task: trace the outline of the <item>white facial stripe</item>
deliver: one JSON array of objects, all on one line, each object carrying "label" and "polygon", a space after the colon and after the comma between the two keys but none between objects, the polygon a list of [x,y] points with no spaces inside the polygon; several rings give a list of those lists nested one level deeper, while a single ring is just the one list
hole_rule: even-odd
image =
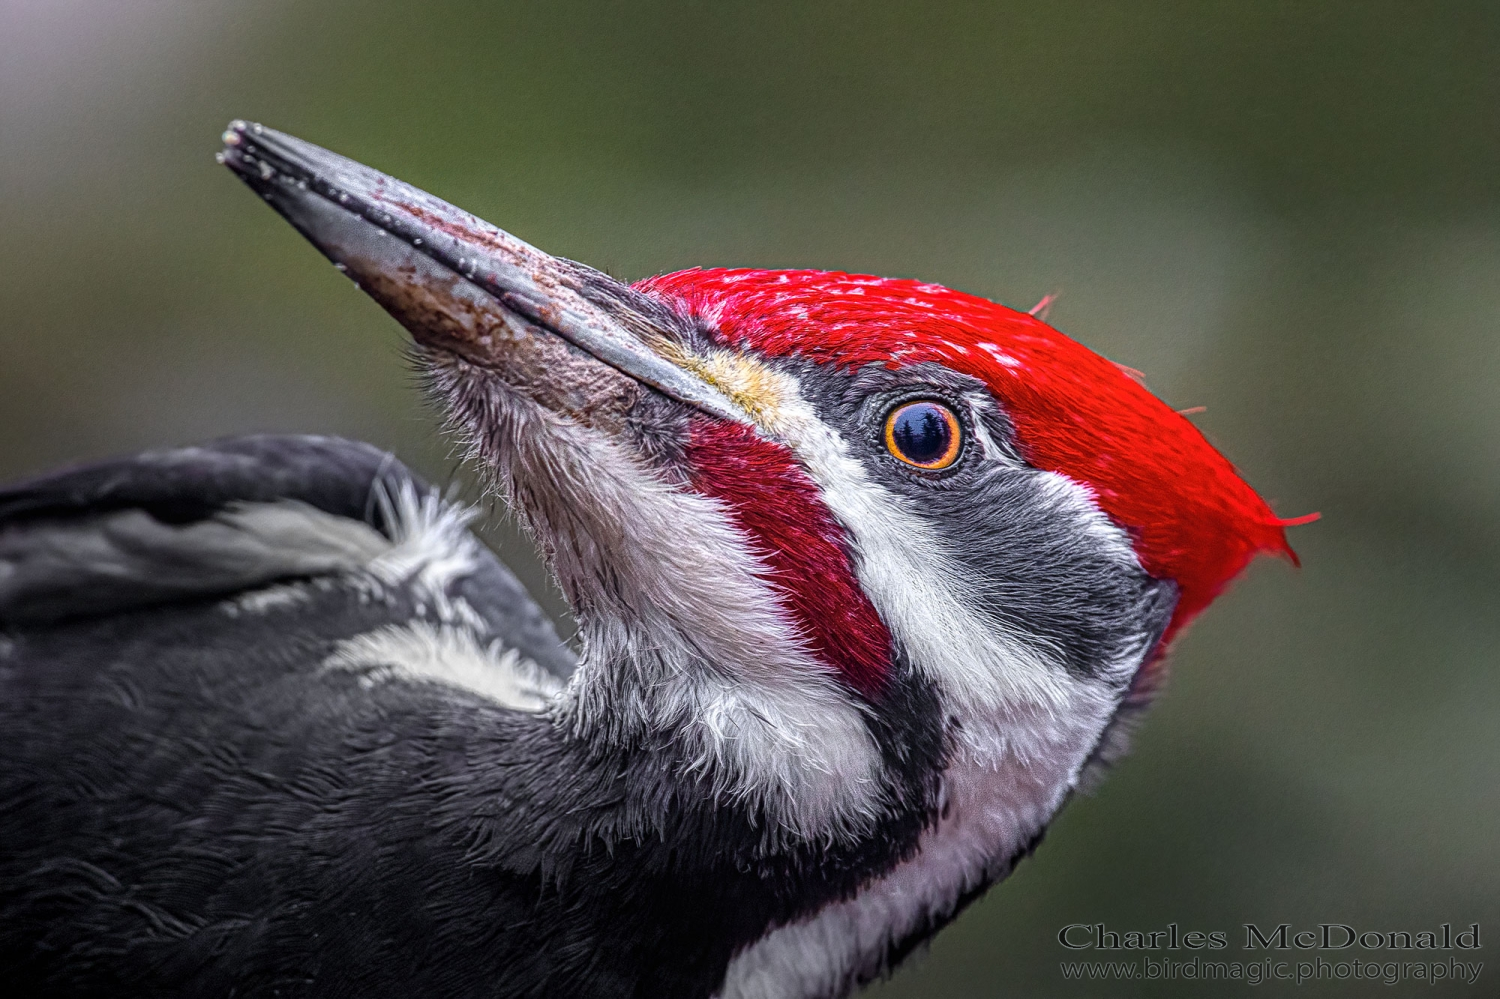
[{"label": "white facial stripe", "polygon": [[1023,467],[1024,463],[1020,462],[1008,449],[1003,447],[991,437],[984,416],[986,401],[973,395],[968,395],[965,399],[969,413],[972,430],[980,445],[982,455],[987,460],[1001,463],[1013,467]]},{"label": "white facial stripe", "polygon": [[762,807],[776,834],[812,839],[866,830],[883,805],[879,752],[853,697],[827,666],[806,650],[749,539],[739,531],[719,502],[668,482],[611,438],[545,410],[492,379],[477,377],[456,363],[435,371],[454,406],[460,431],[484,430],[472,447],[548,544],[553,566],[579,613],[583,656],[557,712],[559,720],[583,735],[626,741],[653,733],[678,732],[687,770],[707,777],[720,794]]}]

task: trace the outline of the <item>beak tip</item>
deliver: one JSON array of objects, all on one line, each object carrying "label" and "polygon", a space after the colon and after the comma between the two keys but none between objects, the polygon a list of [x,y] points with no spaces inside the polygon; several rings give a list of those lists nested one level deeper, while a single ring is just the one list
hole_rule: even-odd
[{"label": "beak tip", "polygon": [[239,150],[246,145],[250,136],[263,130],[262,126],[240,119],[230,121],[220,136],[222,147],[220,157],[226,157],[230,153]]},{"label": "beak tip", "polygon": [[222,148],[214,155],[216,163],[225,166],[246,180],[254,171],[250,166],[245,157],[249,143],[248,137],[261,127],[239,119],[231,121],[221,135]]}]

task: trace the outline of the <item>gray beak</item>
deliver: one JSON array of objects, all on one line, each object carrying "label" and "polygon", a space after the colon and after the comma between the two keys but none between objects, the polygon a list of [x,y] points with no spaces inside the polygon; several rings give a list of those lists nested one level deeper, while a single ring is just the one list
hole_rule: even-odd
[{"label": "gray beak", "polygon": [[625,379],[722,419],[745,423],[745,414],[720,391],[667,358],[686,336],[683,320],[659,302],[596,270],[543,252],[504,231],[410,185],[314,145],[257,124],[235,121],[225,131],[220,159],[353,280],[400,321],[423,347],[454,353],[470,363],[493,370],[550,407],[587,422],[625,404]]}]

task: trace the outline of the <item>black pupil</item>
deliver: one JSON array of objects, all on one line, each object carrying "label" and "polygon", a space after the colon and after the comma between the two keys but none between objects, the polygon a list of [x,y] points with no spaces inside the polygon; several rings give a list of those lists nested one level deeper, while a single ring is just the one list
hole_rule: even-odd
[{"label": "black pupil", "polygon": [[914,463],[928,464],[938,461],[948,452],[951,442],[951,428],[942,410],[934,404],[919,403],[904,407],[896,413],[892,430],[892,439],[902,457]]}]

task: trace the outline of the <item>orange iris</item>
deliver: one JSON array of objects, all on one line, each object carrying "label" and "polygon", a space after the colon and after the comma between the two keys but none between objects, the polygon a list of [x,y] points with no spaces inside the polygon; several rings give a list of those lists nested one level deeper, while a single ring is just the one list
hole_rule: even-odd
[{"label": "orange iris", "polygon": [[948,406],[929,400],[919,400],[898,406],[888,414],[885,424],[884,441],[890,453],[902,461],[917,468],[936,470],[951,466],[959,455],[962,442],[962,428],[957,417]]}]

